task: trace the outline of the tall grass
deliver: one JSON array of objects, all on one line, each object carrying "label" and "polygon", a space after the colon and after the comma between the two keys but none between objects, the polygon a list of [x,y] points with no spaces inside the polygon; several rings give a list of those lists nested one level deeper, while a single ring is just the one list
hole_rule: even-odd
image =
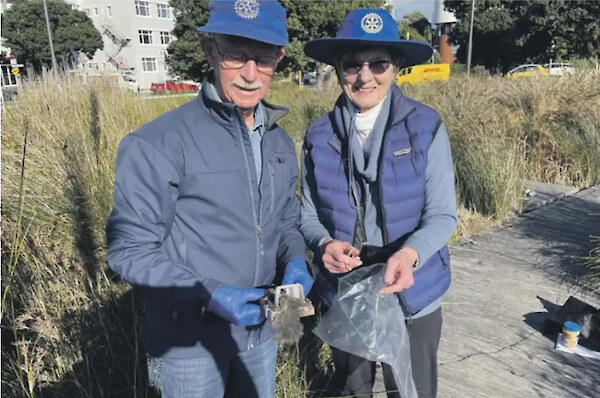
[{"label": "tall grass", "polygon": [[583,73],[576,76],[567,77],[512,80],[502,77],[486,77],[474,79],[476,84],[466,79],[452,79],[448,82],[433,85],[409,87],[405,93],[432,106],[441,113],[450,134],[457,179],[458,195],[465,206],[497,219],[502,220],[520,207],[520,199],[524,177],[535,180],[584,187],[600,182],[600,87],[598,74]]},{"label": "tall grass", "polygon": [[[2,154],[3,211],[2,248],[2,377],[3,391],[18,396],[130,396],[144,391],[144,374],[135,365],[141,358],[135,331],[139,326],[136,298],[129,287],[109,272],[105,264],[104,224],[110,209],[116,147],[124,134],[177,104],[172,98],[166,102],[142,102],[105,81],[85,82],[77,78],[45,76],[25,86],[18,101],[7,109],[3,117]],[[22,160],[24,133],[28,136],[26,157]],[[23,173],[23,188],[19,190]]]},{"label": "tall grass", "polygon": [[[44,76],[25,85],[17,101],[4,110],[2,121],[2,391],[7,397],[66,396],[145,397],[154,394],[146,388],[144,356],[138,344],[140,304],[136,294],[106,267],[104,225],[111,207],[114,164],[118,142],[128,132],[190,98],[173,97],[143,101],[105,81],[83,81],[77,78]],[[500,222],[520,208],[523,178],[585,186],[600,182],[600,89],[596,77],[581,75],[567,78],[511,81],[500,78],[454,79],[447,83],[407,88],[407,94],[440,110],[450,134],[456,171],[461,219],[458,237]],[[299,397],[326,384],[331,367],[322,356],[322,347],[308,344],[307,348],[283,350],[279,357],[277,397]],[[339,91],[335,88],[319,91],[308,89],[300,90],[287,84],[273,84],[269,100],[292,108],[290,114],[281,122],[299,147],[308,124],[330,109]]]}]

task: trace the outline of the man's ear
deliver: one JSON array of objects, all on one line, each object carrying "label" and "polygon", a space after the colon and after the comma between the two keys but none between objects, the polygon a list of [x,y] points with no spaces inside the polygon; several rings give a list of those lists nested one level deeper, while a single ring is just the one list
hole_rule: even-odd
[{"label": "man's ear", "polygon": [[217,61],[215,54],[215,50],[213,45],[213,41],[207,36],[203,36],[200,40],[200,44],[203,51],[210,66],[214,68]]}]

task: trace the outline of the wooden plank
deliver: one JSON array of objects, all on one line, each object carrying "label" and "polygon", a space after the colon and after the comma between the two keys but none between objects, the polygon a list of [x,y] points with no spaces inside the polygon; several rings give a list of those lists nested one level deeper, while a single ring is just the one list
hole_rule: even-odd
[{"label": "wooden plank", "polygon": [[571,294],[599,307],[600,296],[580,284],[587,271],[578,265],[579,258],[588,254],[591,248],[590,235],[600,236],[600,186],[596,186],[529,213],[525,216],[513,220],[497,230],[485,233],[452,247],[453,283],[443,302],[444,325],[439,354],[439,398],[500,397],[600,397],[600,361],[554,350],[554,341],[541,334],[546,314],[542,299],[561,306]]}]

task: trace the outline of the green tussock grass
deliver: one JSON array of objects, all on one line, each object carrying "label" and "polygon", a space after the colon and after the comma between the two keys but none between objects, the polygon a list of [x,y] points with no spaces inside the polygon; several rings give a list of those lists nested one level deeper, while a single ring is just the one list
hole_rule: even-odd
[{"label": "green tussock grass", "polygon": [[[139,345],[140,307],[139,297],[107,267],[104,226],[111,207],[116,151],[120,139],[129,131],[192,98],[172,97],[142,101],[108,81],[47,75],[26,84],[17,101],[4,109],[2,116],[2,391],[8,397],[59,396],[153,397],[154,393],[146,387],[145,359]],[[520,209],[524,178],[584,187],[600,182],[600,87],[597,76],[582,74],[565,78],[510,81],[503,78],[453,78],[449,82],[404,88],[407,94],[439,110],[448,129],[452,146],[459,202],[460,224],[454,239],[484,230],[505,220]],[[313,342],[281,351],[277,373],[277,397],[302,397],[309,391],[322,391],[331,374],[331,364],[327,357],[327,348]],[[300,148],[306,126],[331,108],[340,90],[333,86],[320,91],[274,82],[268,100],[290,107],[291,113],[280,122]]]}]

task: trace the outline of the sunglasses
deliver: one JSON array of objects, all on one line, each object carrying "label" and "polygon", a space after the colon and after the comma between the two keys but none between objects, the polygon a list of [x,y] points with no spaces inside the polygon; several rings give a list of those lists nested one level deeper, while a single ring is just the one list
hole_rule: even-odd
[{"label": "sunglasses", "polygon": [[347,75],[357,75],[362,69],[364,65],[367,65],[371,73],[375,75],[379,75],[385,73],[391,65],[391,61],[386,59],[382,60],[377,60],[369,62],[363,62],[354,60],[350,60],[342,61],[341,65],[343,72]]}]

